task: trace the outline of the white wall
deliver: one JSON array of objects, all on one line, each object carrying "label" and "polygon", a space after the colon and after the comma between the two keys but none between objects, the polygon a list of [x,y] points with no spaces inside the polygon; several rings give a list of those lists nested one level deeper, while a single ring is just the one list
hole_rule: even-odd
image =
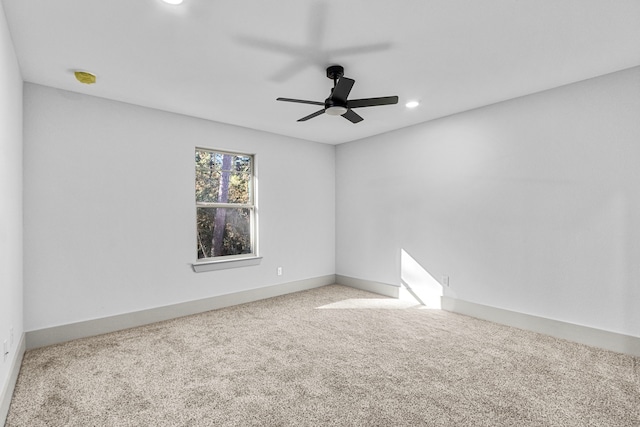
[{"label": "white wall", "polygon": [[[194,300],[277,284],[335,274],[335,147],[265,133],[30,84],[25,84],[25,307],[26,329],[33,330]],[[195,274],[190,267],[196,256],[194,184],[194,149],[196,145],[256,154],[259,184],[259,216],[261,265]],[[275,275],[278,265],[284,268],[283,277]]]},{"label": "white wall", "polygon": [[[445,273],[452,279],[444,294],[463,300],[640,337],[640,262],[640,67],[336,147],[317,144],[29,84],[25,85],[25,330],[33,330],[320,276],[336,274],[399,285],[402,250],[438,280]],[[194,260],[193,147],[202,146],[256,153],[259,167],[261,253],[265,258],[260,266],[196,274],[189,267]],[[18,184],[2,192],[3,199],[19,197]],[[276,276],[276,266],[284,266],[285,276]],[[334,242],[334,194],[337,237]]]},{"label": "white wall", "polygon": [[0,2],[0,351],[4,340],[10,342],[9,328],[14,327],[14,342],[7,360],[0,353],[0,395],[8,383],[10,366],[18,347],[18,342],[23,332],[23,303],[22,202],[22,79],[5,18],[3,6]]},{"label": "white wall", "polygon": [[404,250],[438,281],[445,274],[450,276],[450,286],[444,294],[458,299],[640,337],[640,98],[640,67],[628,70],[433,121],[402,130],[338,146],[336,154],[337,275],[400,285],[400,250]]}]

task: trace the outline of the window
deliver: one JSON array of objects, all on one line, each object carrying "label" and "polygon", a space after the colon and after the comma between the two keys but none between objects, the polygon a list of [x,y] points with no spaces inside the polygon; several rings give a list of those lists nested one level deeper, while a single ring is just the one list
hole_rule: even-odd
[{"label": "window", "polygon": [[197,217],[197,257],[199,261],[234,260],[256,256],[255,222],[254,159],[252,155],[233,153],[196,148],[195,153],[195,193]]}]

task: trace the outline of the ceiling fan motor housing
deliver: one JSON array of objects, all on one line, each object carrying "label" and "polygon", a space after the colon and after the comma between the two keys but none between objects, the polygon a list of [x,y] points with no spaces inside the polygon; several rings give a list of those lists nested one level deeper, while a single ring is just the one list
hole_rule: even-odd
[{"label": "ceiling fan motor housing", "polygon": [[333,99],[330,97],[325,100],[325,113],[329,115],[337,116],[346,113],[348,109],[345,101],[344,103],[338,100]]}]

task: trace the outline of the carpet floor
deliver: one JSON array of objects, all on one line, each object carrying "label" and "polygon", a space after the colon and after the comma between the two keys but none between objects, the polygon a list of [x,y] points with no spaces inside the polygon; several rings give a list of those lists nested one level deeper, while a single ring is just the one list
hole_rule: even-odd
[{"label": "carpet floor", "polygon": [[640,426],[640,359],[443,311],[426,309],[410,302],[392,299],[346,287],[335,285],[29,351],[25,355],[5,426],[450,426],[604,426],[609,427]]}]

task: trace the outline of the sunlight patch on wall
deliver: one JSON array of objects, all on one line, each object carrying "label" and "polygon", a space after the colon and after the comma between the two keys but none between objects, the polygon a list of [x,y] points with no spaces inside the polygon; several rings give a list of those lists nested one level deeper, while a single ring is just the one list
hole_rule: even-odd
[{"label": "sunlight patch on wall", "polygon": [[440,283],[432,276],[409,254],[403,249],[401,249],[401,280],[400,299],[407,301],[414,300],[428,308],[437,309],[441,309],[441,298],[443,294],[443,289]]}]

